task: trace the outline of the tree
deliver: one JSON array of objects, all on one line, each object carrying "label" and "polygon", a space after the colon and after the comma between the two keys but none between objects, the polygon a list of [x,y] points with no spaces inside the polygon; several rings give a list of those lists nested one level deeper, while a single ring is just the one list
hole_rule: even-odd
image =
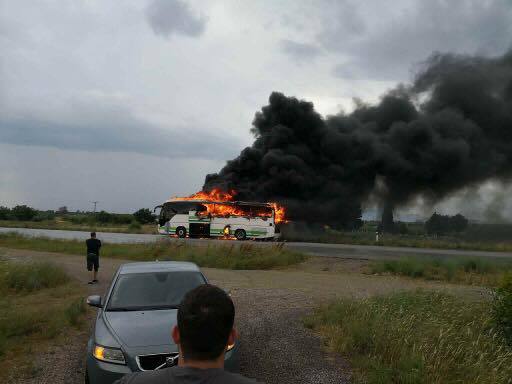
[{"label": "tree", "polygon": [[133,215],[137,221],[141,224],[151,223],[155,221],[155,217],[150,210],[146,208],[142,208],[135,212]]},{"label": "tree", "polygon": [[22,220],[27,221],[31,220],[37,215],[37,211],[34,209],[25,205],[16,205],[11,211],[12,215],[18,220]]},{"label": "tree", "polygon": [[458,214],[451,218],[452,223],[452,227],[455,232],[462,232],[467,228],[468,224],[468,219],[463,216],[464,215]]},{"label": "tree", "polygon": [[468,221],[465,217],[460,214],[454,216],[442,215],[434,213],[430,218],[425,224],[425,228],[429,234],[436,234],[438,235],[453,232],[461,232],[465,230],[468,225]]},{"label": "tree", "polygon": [[111,222],[112,218],[112,215],[109,213],[103,210],[98,213],[96,213],[96,220],[101,223],[107,223]]},{"label": "tree", "polygon": [[0,206],[0,220],[9,220],[11,212],[11,211],[8,207]]},{"label": "tree", "polygon": [[407,224],[403,222],[399,222],[398,225],[398,232],[403,235],[405,235],[409,233],[409,230]]},{"label": "tree", "polygon": [[439,235],[443,232],[442,217],[442,216],[436,213],[434,213],[425,224],[425,226],[427,233]]}]

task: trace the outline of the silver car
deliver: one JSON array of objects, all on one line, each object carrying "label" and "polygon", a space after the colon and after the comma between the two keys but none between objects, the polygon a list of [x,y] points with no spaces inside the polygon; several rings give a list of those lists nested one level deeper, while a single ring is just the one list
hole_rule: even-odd
[{"label": "silver car", "polygon": [[[124,264],[119,268],[103,301],[100,296],[90,296],[87,300],[89,305],[99,308],[93,332],[88,343],[86,365],[85,382],[93,384],[109,384],[129,373],[166,368],[177,364],[178,349],[171,337],[171,330],[177,322],[177,308],[185,294],[190,290],[202,284],[206,284],[207,280],[195,264],[184,262],[143,262]],[[229,346],[225,358],[225,368],[235,373],[239,371],[238,342]]]}]

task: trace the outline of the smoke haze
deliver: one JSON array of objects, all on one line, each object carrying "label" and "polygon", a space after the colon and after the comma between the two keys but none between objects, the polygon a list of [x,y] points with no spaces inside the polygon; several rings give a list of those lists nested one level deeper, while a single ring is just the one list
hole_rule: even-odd
[{"label": "smoke haze", "polygon": [[378,105],[369,105],[357,100],[356,109],[349,114],[342,113],[324,118],[316,112],[312,103],[275,92],[270,95],[269,104],[256,113],[251,131],[255,136],[255,143],[243,151],[216,174],[207,175],[204,186],[206,190],[216,187],[238,190],[240,199],[263,200],[275,200],[287,206],[289,218],[347,227],[356,226],[361,213],[361,205],[371,197],[390,209],[406,204],[419,196],[433,204],[463,188],[476,186],[490,179],[508,182],[512,175],[512,51],[500,57],[491,58],[449,54],[434,54],[426,60],[411,85],[401,85],[382,97]]}]

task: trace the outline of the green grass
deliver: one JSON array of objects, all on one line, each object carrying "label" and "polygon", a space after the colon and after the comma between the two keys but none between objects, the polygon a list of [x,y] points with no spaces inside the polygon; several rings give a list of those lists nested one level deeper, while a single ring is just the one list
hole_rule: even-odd
[{"label": "green grass", "polygon": [[493,291],[493,306],[492,315],[497,328],[502,335],[504,336],[508,343],[512,347],[512,272],[506,272],[496,288]]},{"label": "green grass", "polygon": [[0,273],[1,277],[0,282],[5,288],[14,290],[17,292],[30,292],[44,288],[53,288],[68,282],[70,279],[61,268],[57,268],[54,264],[46,262],[23,264],[22,263],[10,264],[8,267],[0,265]]},{"label": "green grass", "polygon": [[69,324],[76,327],[80,325],[83,319],[83,315],[85,314],[87,309],[86,304],[84,298],[80,297],[79,298],[71,302],[65,310],[64,313],[65,317]]},{"label": "green grass", "polygon": [[[332,229],[311,231],[305,230],[297,230],[282,228],[282,238],[288,241],[300,241],[324,243],[332,243],[362,245],[387,246],[421,248],[465,250],[493,251],[498,252],[512,252],[512,242],[510,236],[505,241],[504,238],[485,241],[472,240],[468,237],[435,237],[418,234],[385,234],[380,236],[380,241],[376,243],[375,232],[351,231],[337,231]],[[478,239],[477,235],[473,234],[473,238]]]},{"label": "green grass", "polygon": [[136,226],[129,224],[100,223],[96,222],[86,223],[75,223],[65,220],[57,220],[29,221],[5,220],[0,220],[0,227],[13,228],[27,228],[42,229],[59,230],[82,231],[91,232],[89,231],[120,233],[131,233],[156,234],[156,224],[147,224]]},{"label": "green grass", "polygon": [[512,350],[506,346],[504,339],[493,329],[490,302],[467,302],[459,298],[439,293],[418,291],[362,300],[342,300],[318,309],[314,314],[304,320],[306,326],[319,332],[330,349],[348,357],[353,367],[355,383],[405,383],[409,384],[432,383],[480,383],[510,383],[512,376]]},{"label": "green grass", "polygon": [[19,264],[15,262],[0,261],[0,382],[6,382],[11,377],[26,377],[37,371],[34,367],[33,351],[43,352],[47,344],[64,335],[71,328],[80,326],[85,312],[84,293],[83,287],[70,281],[60,266],[47,263],[33,263]]},{"label": "green grass", "polygon": [[[155,243],[145,244],[104,244],[101,250],[101,257],[108,257],[132,260],[148,261],[157,259],[162,260],[191,261],[203,267],[230,269],[268,269],[280,267],[284,267],[305,261],[306,257],[304,254],[286,249],[282,244],[263,246],[259,246],[248,243],[229,241],[221,245],[193,246],[181,241],[160,241]],[[0,234],[0,247],[24,249],[72,254],[85,254],[85,245],[84,241],[51,239],[42,237],[28,237],[12,233]]]},{"label": "green grass", "polygon": [[429,257],[410,257],[394,260],[388,260],[374,261],[370,263],[368,271],[372,274],[389,274],[407,276],[413,278],[421,278],[429,280],[437,280],[455,282],[478,285],[496,285],[505,272],[512,270],[512,260],[494,258],[462,257],[441,258]]},{"label": "green grass", "polygon": [[[381,235],[379,243],[375,241],[375,231],[376,225],[366,223],[363,227],[364,231],[341,231],[330,229],[317,228],[312,230],[307,227],[296,229],[291,225],[281,225],[282,235],[283,240],[292,241],[365,245],[389,246],[423,248],[512,252],[512,245],[511,236],[512,226],[505,224],[496,225],[490,224],[472,224],[464,233],[450,236],[435,237],[426,235],[422,224],[414,223],[407,223],[409,234],[387,234]],[[53,220],[32,221],[0,220],[0,227],[60,230],[88,231],[122,233],[156,234],[156,223],[144,224],[122,224],[91,222],[73,222],[59,217]]]}]

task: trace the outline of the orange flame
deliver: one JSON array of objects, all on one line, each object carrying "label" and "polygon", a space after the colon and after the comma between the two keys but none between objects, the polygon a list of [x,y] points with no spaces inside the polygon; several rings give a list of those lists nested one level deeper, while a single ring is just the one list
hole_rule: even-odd
[{"label": "orange flame", "polygon": [[213,188],[210,192],[200,191],[194,194],[187,197],[173,197],[173,200],[197,200],[218,201],[234,201],[234,196],[236,195],[236,191],[225,192],[217,188]]},{"label": "orange flame", "polygon": [[271,204],[274,210],[275,214],[275,222],[278,223],[286,223],[287,221],[285,217],[286,217],[286,213],[285,208],[277,203],[273,202]]},{"label": "orange flame", "polygon": [[[200,213],[205,215],[209,214],[216,217],[245,216],[255,215],[261,217],[271,217],[272,213],[264,207],[260,209],[251,208],[250,213],[245,207],[219,204],[219,202],[230,202],[235,201],[234,197],[238,194],[236,191],[232,190],[228,192],[215,188],[208,192],[200,191],[187,197],[173,197],[172,200],[204,200],[218,203],[216,204],[204,204],[208,211]],[[286,222],[285,217],[285,208],[277,203],[270,203],[275,213],[275,223],[279,223]]]}]

